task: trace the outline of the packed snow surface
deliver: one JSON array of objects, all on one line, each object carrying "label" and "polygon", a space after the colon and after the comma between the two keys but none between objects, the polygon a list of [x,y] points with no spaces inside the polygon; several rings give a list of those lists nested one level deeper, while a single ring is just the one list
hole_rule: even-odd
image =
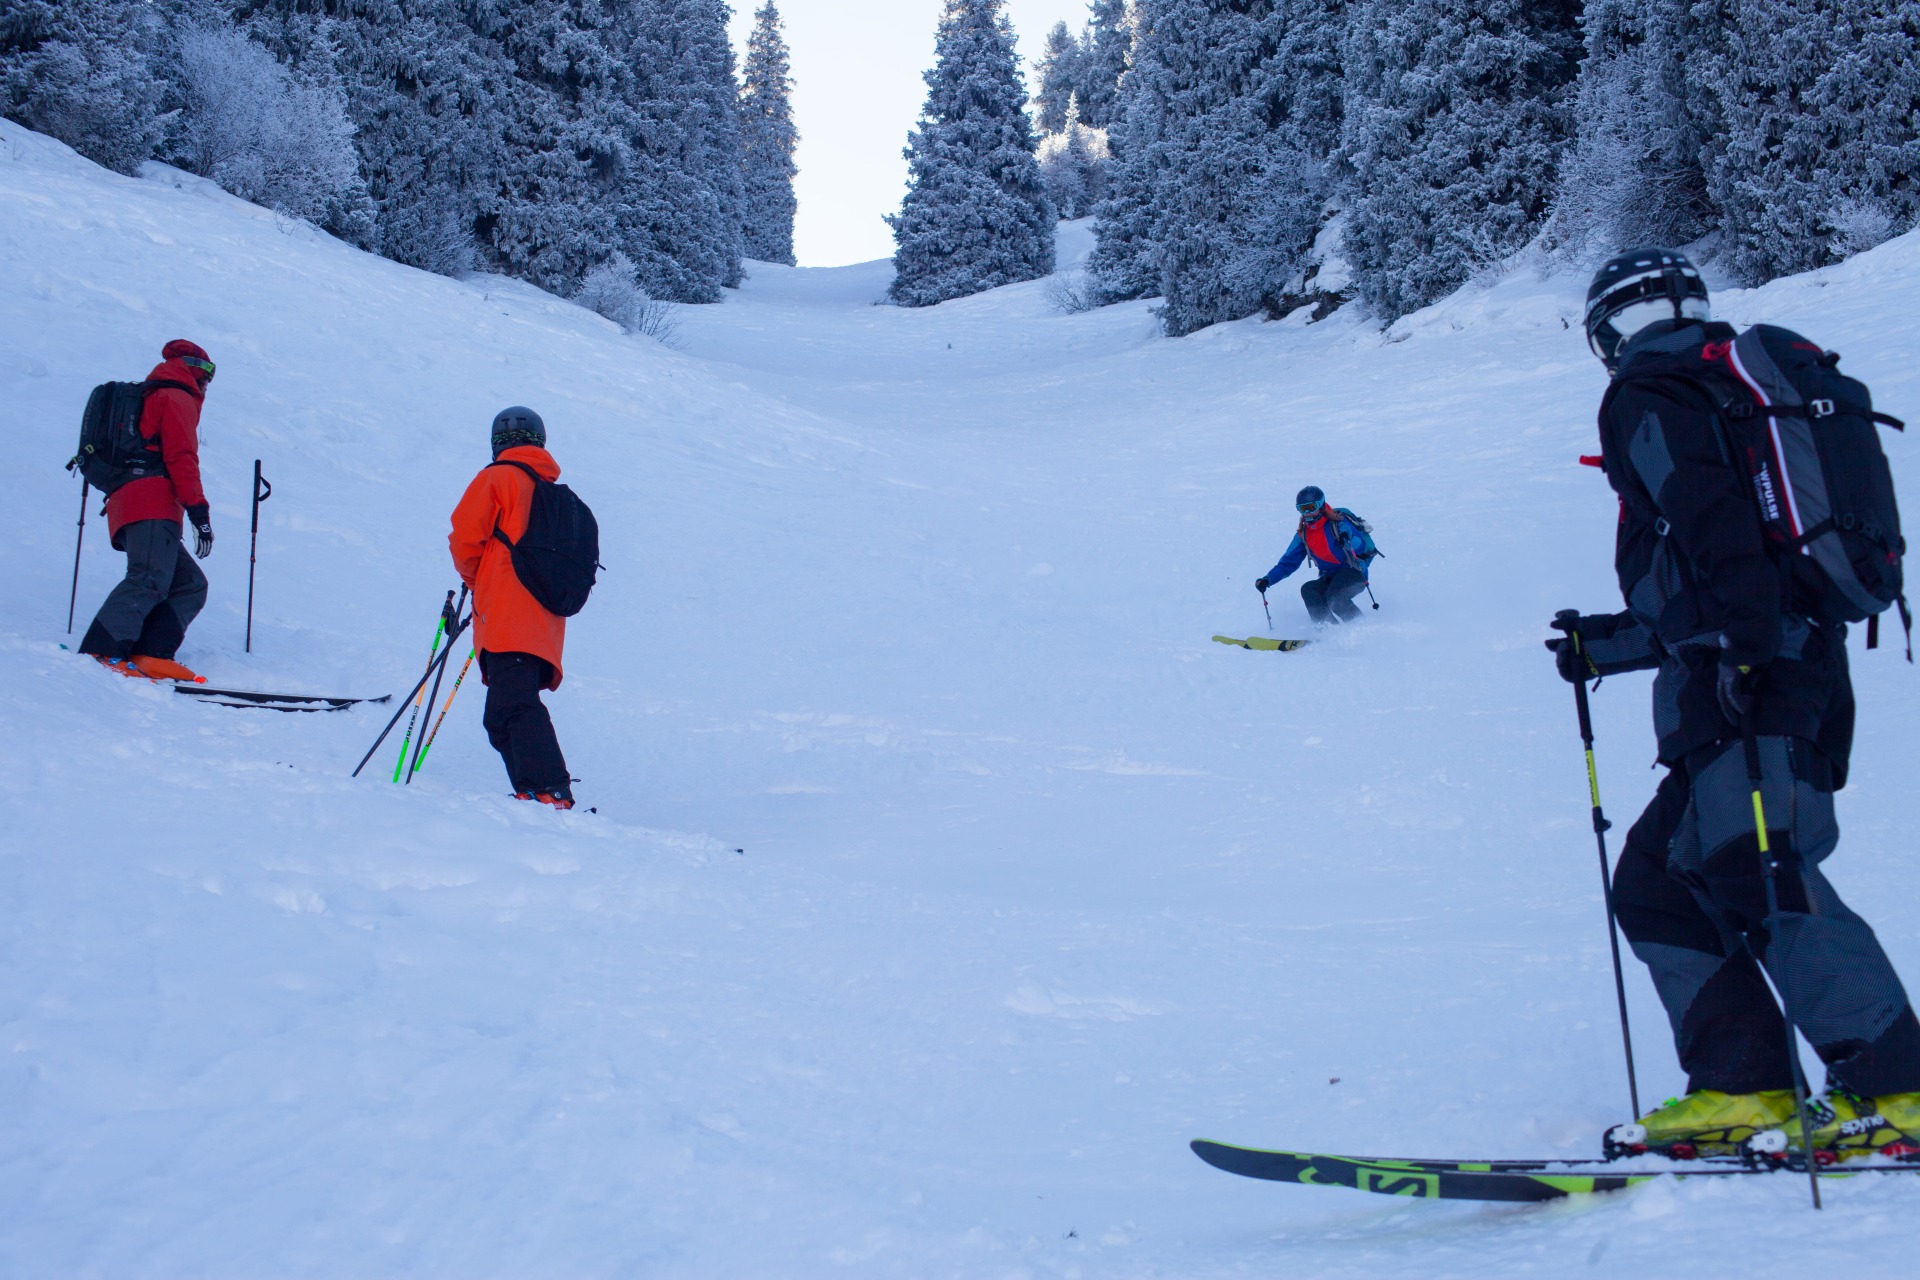
[{"label": "packed snow surface", "polygon": [[[1169,342],[1143,303],[1063,316],[1038,282],[920,312],[881,307],[885,264],[819,272],[761,266],[724,306],[687,310],[673,350],[510,281],[440,279],[368,257],[167,169],[120,179],[13,125],[0,125],[0,382],[13,437],[0,557],[0,831],[0,1274],[9,1277],[1020,1277],[1800,1275],[1839,1258],[1851,1276],[1911,1275],[1920,1178],[1836,1181],[1816,1222],[1800,1178],[1674,1183],[1538,1208],[1444,1205],[1231,1179],[1192,1158],[1188,1138],[1372,1154],[1586,1157],[1628,1108],[1572,699],[1540,645],[1556,608],[1615,608],[1606,484],[1581,466],[1604,376],[1579,339],[1580,280],[1518,271],[1379,332],[1353,317],[1227,325]],[[532,404],[605,532],[603,585],[571,630],[567,685],[550,701],[588,812],[560,816],[509,800],[470,678],[421,777],[393,787],[394,742],[348,779],[389,711],[295,717],[196,705],[61,652],[79,495],[62,470],[90,386],[142,375],[173,336],[200,340],[219,362],[203,428],[214,520],[213,599],[181,655],[219,685],[341,694],[405,693],[424,661],[449,569],[444,524],[504,404]],[[1855,655],[1864,719],[1834,880],[1920,980],[1911,814],[1920,683],[1895,650]],[[1723,317],[1788,323],[1839,349],[1889,412],[1920,418],[1910,318],[1920,307],[1920,233],[1827,271],[1717,298]],[[1300,654],[1249,653],[1208,639],[1266,629],[1251,583],[1286,544],[1295,489],[1311,481],[1376,524],[1380,612]],[[1618,837],[1655,785],[1646,680],[1622,677],[1597,693],[1601,778]],[[1650,984],[1630,973],[1644,1092],[1655,1101],[1683,1088]],[[254,653],[243,653],[248,482],[257,457],[276,490],[261,515]],[[79,626],[120,571],[89,513]],[[1291,582],[1272,594],[1280,634],[1306,628]],[[1920,494],[1913,445],[1893,440],[1898,475]],[[1087,249],[1079,225],[1063,231],[1064,266]]]}]

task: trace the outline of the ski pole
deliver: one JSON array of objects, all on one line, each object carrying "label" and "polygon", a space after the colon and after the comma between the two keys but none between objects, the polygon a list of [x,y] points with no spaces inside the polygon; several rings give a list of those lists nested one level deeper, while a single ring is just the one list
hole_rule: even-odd
[{"label": "ski pole", "polygon": [[[1598,783],[1593,730],[1587,686],[1582,678],[1574,684],[1579,728],[1584,747],[1592,810],[1593,827],[1596,837],[1611,949],[1616,991],[1633,1115],[1637,1118],[1643,1114],[1640,1107],[1616,911],[1613,896],[1611,866],[1605,834],[1613,826],[1604,814]],[[1577,654],[1584,659],[1584,645],[1577,629],[1579,614],[1577,610],[1563,610],[1556,615],[1555,628],[1567,634]]]},{"label": "ski pole", "polygon": [[[450,588],[438,621],[428,664],[430,671],[439,653],[440,640],[446,636],[457,618],[454,612],[454,593]],[[396,763],[392,779],[395,784],[399,783],[419,717],[420,705],[420,691],[416,691],[413,710]]]},{"label": "ski pole", "polygon": [[436,671],[442,669],[447,658],[452,651],[451,643],[429,666],[416,685],[415,689],[409,692],[406,698],[350,776],[357,778],[375,753],[384,742],[407,709],[406,702],[416,698]]},{"label": "ski pole", "polygon": [[77,588],[80,569],[89,483],[83,475],[76,543],[76,551],[70,600],[69,620],[67,632],[70,636],[73,630],[77,599]]},{"label": "ski pole", "polygon": [[[432,693],[427,697],[425,705],[430,712],[438,700],[438,692],[443,678],[447,660],[450,656],[455,642],[466,625],[464,621],[457,621],[448,641],[448,648],[442,656],[439,672],[435,675]],[[410,784],[412,777],[420,762],[422,752],[416,751],[406,771],[405,784]],[[459,605],[455,607],[457,612],[465,607],[466,590],[463,584]],[[405,753],[405,748],[403,744],[403,758]]]},{"label": "ski pole", "polygon": [[1374,595],[1369,581],[1366,585],[1366,589],[1372,603],[1372,607],[1375,611],[1379,611],[1381,606]]},{"label": "ski pole", "polygon": [[[1753,716],[1750,708],[1743,717],[1743,735],[1747,770],[1751,788],[1759,856],[1762,866],[1768,912],[1768,950],[1781,945],[1779,896],[1777,886],[1778,859],[1772,851],[1763,796],[1764,775]],[[1781,997],[1786,1023],[1787,1047],[1804,1156],[1807,1164],[1813,1208],[1822,1210],[1818,1163],[1813,1147],[1808,1101],[1808,1090],[1801,1063],[1786,960],[1783,953],[1775,982]]]},{"label": "ski pole", "polygon": [[423,767],[441,727],[476,656],[476,651],[471,649],[469,655],[449,695],[448,701],[442,709],[422,747],[416,765],[416,770]]},{"label": "ski pole", "polygon": [[252,515],[249,563],[249,587],[247,609],[245,652],[251,653],[251,634],[254,597],[255,567],[257,560],[257,549],[260,504],[271,497],[272,485],[262,477],[261,460],[256,459],[254,467]]},{"label": "ski pole", "polygon": [[1268,631],[1271,636],[1273,630],[1273,623],[1269,604],[1264,589],[1260,594],[1262,599],[1263,609],[1266,613]]}]

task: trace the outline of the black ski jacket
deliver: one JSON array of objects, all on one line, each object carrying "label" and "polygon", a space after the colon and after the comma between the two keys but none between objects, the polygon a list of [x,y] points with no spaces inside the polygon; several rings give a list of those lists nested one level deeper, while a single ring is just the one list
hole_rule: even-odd
[{"label": "black ski jacket", "polygon": [[1725,443],[1706,345],[1732,341],[1737,331],[1721,323],[1670,322],[1652,327],[1630,341],[1600,410],[1599,425],[1605,472],[1622,505],[1615,564],[1627,611],[1612,618],[1589,620],[1581,629],[1590,656],[1603,673],[1656,667],[1655,717],[1662,761],[1675,764],[1692,751],[1740,733],[1721,710],[1715,686],[1721,663],[1759,669],[1754,718],[1760,734],[1802,737],[1823,748],[1843,775],[1851,741],[1853,709],[1842,627],[1814,623],[1765,544],[1754,497]]}]

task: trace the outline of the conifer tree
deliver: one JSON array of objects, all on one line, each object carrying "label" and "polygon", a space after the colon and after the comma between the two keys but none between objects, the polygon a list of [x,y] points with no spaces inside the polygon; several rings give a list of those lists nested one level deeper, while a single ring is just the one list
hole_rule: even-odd
[{"label": "conifer tree", "polygon": [[1325,156],[1333,130],[1313,112],[1324,107],[1325,68],[1333,63],[1339,29],[1324,20],[1326,6],[1266,0],[1150,0],[1138,7],[1134,66],[1124,84],[1112,197],[1101,208],[1093,270],[1109,297],[1161,295],[1163,325],[1176,335],[1277,305],[1303,275],[1327,195]]},{"label": "conifer tree", "polygon": [[1720,132],[1716,98],[1688,83],[1688,53],[1712,42],[1713,20],[1696,18],[1692,0],[1587,0],[1582,17],[1586,55],[1577,85],[1577,138],[1565,167],[1553,235],[1563,245],[1594,256],[1643,244],[1684,245],[1707,233],[1717,218],[1702,162],[1710,139]]},{"label": "conifer tree", "polygon": [[0,113],[60,140],[99,164],[129,174],[154,155],[164,134],[160,86],[148,59],[160,36],[157,14],[140,0],[11,0],[0,7]]},{"label": "conifer tree", "polygon": [[798,170],[793,157],[799,138],[792,118],[790,53],[782,29],[781,17],[774,0],[767,0],[757,12],[744,71],[741,103],[745,255],[760,261],[794,265],[794,225],[797,207],[793,182]]},{"label": "conifer tree", "polygon": [[1722,0],[1696,6],[1695,12],[1719,19],[1718,39],[1700,41],[1688,63],[1696,87],[1715,97],[1723,127],[1708,139],[1706,187],[1723,220],[1722,262],[1739,278],[1750,283],[1831,263],[1906,230],[1920,221],[1920,6],[1869,0]]},{"label": "conifer tree", "polygon": [[1346,94],[1340,159],[1350,178],[1344,247],[1361,294],[1385,322],[1440,299],[1482,269],[1524,246],[1544,221],[1571,132],[1569,97],[1578,64],[1577,0],[1361,0],[1354,7],[1343,63]]},{"label": "conifer tree", "polygon": [[1033,101],[1035,126],[1043,134],[1059,134],[1065,131],[1069,101],[1074,98],[1081,80],[1082,42],[1070,32],[1066,21],[1059,21],[1048,33],[1045,50],[1036,65],[1037,92]]},{"label": "conifer tree", "polygon": [[1119,87],[1131,64],[1133,32],[1127,0],[1092,0],[1087,28],[1080,41],[1079,74],[1075,87],[1083,123],[1095,129],[1108,129],[1113,122]]},{"label": "conifer tree", "polygon": [[909,190],[900,212],[888,218],[896,238],[896,277],[889,294],[900,305],[923,306],[1050,274],[1055,258],[1055,211],[1046,195],[1034,154],[1035,142],[1003,0],[946,0],[936,39],[936,64],[924,75],[930,94],[905,154],[909,162]]}]

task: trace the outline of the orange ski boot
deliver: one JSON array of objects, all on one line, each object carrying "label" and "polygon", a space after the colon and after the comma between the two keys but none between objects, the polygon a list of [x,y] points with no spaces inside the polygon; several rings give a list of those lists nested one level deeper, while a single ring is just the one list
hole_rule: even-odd
[{"label": "orange ski boot", "polygon": [[169,680],[178,682],[204,684],[205,679],[175,660],[136,654],[130,661],[133,668],[146,677],[153,680]]}]

